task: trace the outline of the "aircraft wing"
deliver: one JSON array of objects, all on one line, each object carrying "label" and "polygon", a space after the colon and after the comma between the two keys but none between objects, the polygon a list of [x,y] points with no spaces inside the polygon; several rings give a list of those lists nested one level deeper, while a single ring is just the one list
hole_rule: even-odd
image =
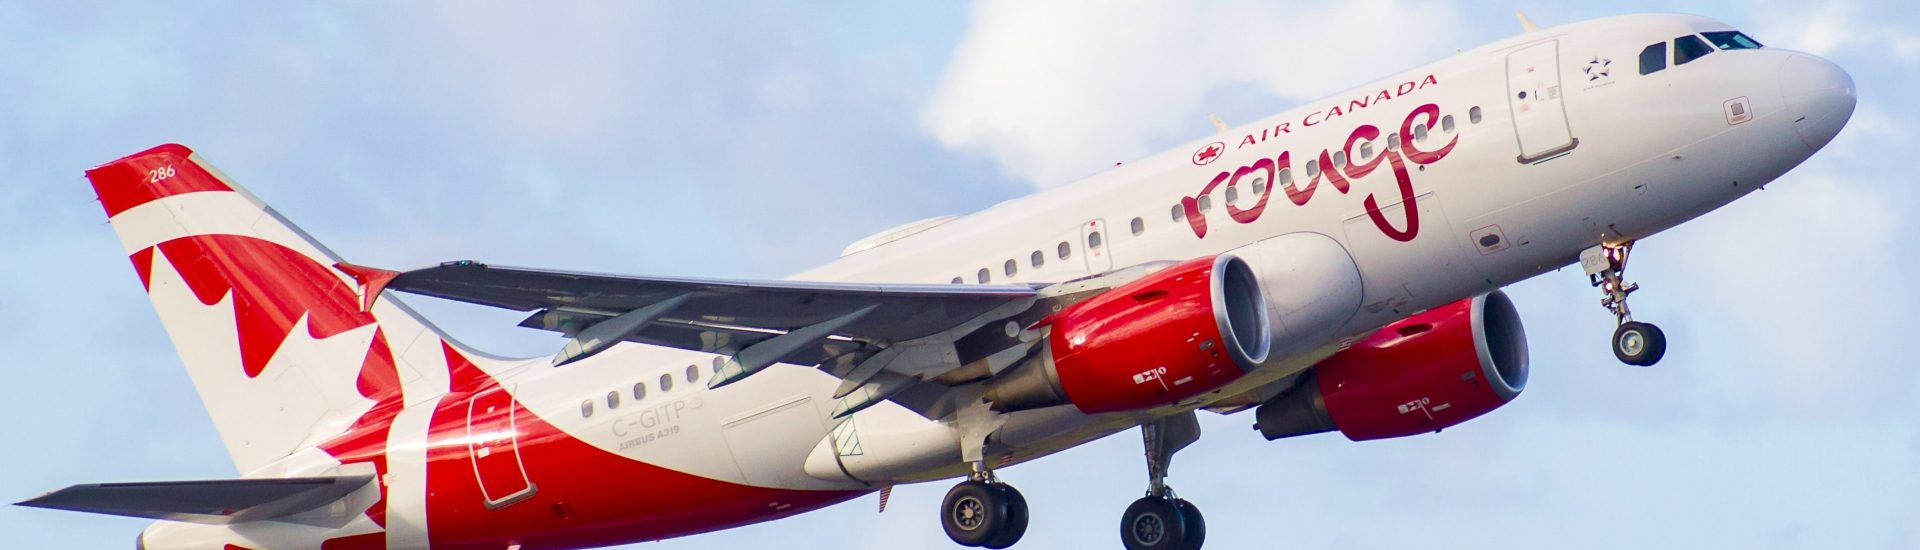
[{"label": "aircraft wing", "polygon": [[293,478],[84,484],[67,487],[17,504],[23,506],[206,524],[225,524],[281,518],[315,509],[333,502],[362,487],[374,478],[370,475]]},{"label": "aircraft wing", "polygon": [[846,381],[838,394],[842,397],[865,388],[864,401],[843,402],[849,413],[914,385],[958,369],[965,361],[954,342],[992,321],[1013,317],[1029,310],[1039,294],[1033,287],[1005,285],[927,285],[735,280],[629,276],[526,269],[461,261],[397,274],[385,285],[386,289],[533,313],[520,326],[560,332],[573,338],[553,361],[560,366],[626,341],[727,355],[710,384],[716,387],[732,383],[775,363],[813,365]]}]

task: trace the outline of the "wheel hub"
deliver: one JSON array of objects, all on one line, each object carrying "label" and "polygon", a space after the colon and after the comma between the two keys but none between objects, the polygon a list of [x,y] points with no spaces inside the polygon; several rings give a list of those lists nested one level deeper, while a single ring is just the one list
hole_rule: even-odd
[{"label": "wheel hub", "polygon": [[965,498],[958,503],[954,510],[955,524],[969,531],[978,529],[984,524],[984,504],[976,498]]},{"label": "wheel hub", "polygon": [[1156,514],[1147,514],[1139,517],[1134,521],[1133,535],[1140,544],[1150,546],[1159,543],[1164,536],[1166,527],[1162,518]]},{"label": "wheel hub", "polygon": [[1637,331],[1630,330],[1623,333],[1620,340],[1620,345],[1623,351],[1630,355],[1639,355],[1645,350],[1646,346],[1645,335]]}]

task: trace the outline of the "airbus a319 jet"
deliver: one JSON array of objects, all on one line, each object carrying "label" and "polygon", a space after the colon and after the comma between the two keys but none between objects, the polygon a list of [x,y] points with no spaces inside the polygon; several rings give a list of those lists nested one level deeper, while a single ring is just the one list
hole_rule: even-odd
[{"label": "airbus a319 jet", "polygon": [[[958,479],[936,513],[955,544],[996,549],[1015,545],[1033,520],[1022,495],[995,472],[1137,426],[1150,473],[1118,524],[1129,550],[1197,550],[1207,533],[1201,511],[1167,485],[1170,459],[1201,435],[1196,413],[1243,415],[1269,440],[1334,431],[1356,442],[1431,433],[1494,411],[1524,391],[1530,366],[1526,332],[1503,286],[1578,263],[1618,323],[1610,344],[1621,362],[1646,366],[1661,359],[1667,342],[1659,329],[1630,315],[1626,269],[1633,244],[1761,189],[1827,145],[1849,120],[1857,100],[1850,75],[1818,56],[1768,47],[1721,21],[1681,15],[1627,15],[1526,32],[982,212],[913,222],[852,243],[838,259],[783,280],[721,280],[567,272],[458,261],[403,272],[353,264],[325,248],[185,146],[160,145],[85,172],[238,470],[239,479],[76,485],[28,500],[23,505],[158,519],[138,536],[139,549],[583,548],[685,536],[800,514],[901,484]],[[414,293],[527,313],[521,326],[567,337],[552,357],[493,357],[446,336],[397,297]]]}]

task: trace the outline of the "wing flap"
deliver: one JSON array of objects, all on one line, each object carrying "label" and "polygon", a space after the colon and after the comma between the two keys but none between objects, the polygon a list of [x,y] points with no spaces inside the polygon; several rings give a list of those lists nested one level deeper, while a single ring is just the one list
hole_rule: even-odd
[{"label": "wing flap", "polygon": [[68,487],[16,504],[22,506],[164,520],[211,524],[228,524],[281,518],[320,508],[344,497],[364,486],[374,478],[370,475],[348,476],[85,484]]}]

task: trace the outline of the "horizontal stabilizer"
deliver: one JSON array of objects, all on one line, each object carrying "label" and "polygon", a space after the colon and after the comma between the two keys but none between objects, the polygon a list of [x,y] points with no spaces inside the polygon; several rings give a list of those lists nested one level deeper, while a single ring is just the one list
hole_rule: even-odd
[{"label": "horizontal stabilizer", "polygon": [[373,475],[351,476],[86,484],[70,486],[17,504],[23,506],[206,524],[227,524],[281,518],[316,509],[343,498],[371,481]]}]

